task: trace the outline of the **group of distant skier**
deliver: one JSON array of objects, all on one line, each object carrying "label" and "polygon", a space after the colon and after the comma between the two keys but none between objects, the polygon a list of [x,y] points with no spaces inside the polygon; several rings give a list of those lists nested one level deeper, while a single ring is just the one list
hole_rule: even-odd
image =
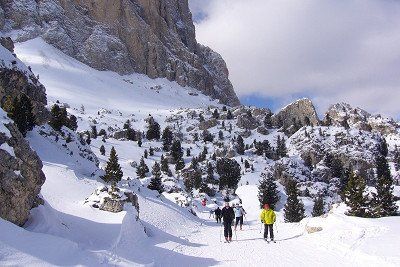
[{"label": "group of distant skier", "polygon": [[[234,223],[234,230],[236,231],[239,224],[239,229],[243,230],[244,217],[247,214],[241,204],[237,203],[232,207],[229,202],[225,202],[225,205],[221,210],[219,206],[213,211],[217,223],[223,223],[224,228],[224,232],[225,242],[231,242],[233,234],[232,233],[232,227]],[[274,211],[270,208],[269,204],[264,204],[263,209],[260,215],[260,219],[262,224],[264,224],[264,240],[269,242],[268,237],[268,233],[270,237],[270,241],[275,242],[274,237],[273,226],[276,220],[276,215]]]}]

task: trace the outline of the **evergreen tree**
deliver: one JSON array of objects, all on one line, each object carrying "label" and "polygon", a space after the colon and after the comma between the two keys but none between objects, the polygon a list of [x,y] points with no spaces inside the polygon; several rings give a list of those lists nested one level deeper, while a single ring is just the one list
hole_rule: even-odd
[{"label": "evergreen tree", "polygon": [[178,160],[175,166],[175,170],[177,171],[181,170],[185,168],[185,164],[182,158]]},{"label": "evergreen tree", "polygon": [[148,129],[146,133],[146,138],[149,140],[158,139],[156,140],[160,139],[160,125],[156,122],[152,116],[151,115],[148,119]]},{"label": "evergreen tree", "polygon": [[284,136],[282,139],[278,134],[277,143],[276,153],[279,158],[287,157],[287,150],[285,141]]},{"label": "evergreen tree", "polygon": [[121,167],[118,161],[118,156],[114,147],[112,147],[109,158],[105,170],[105,174],[102,178],[105,182],[110,183],[114,186],[121,180],[123,176],[123,171],[122,173]]},{"label": "evergreen tree", "polygon": [[213,116],[214,119],[219,119],[219,113],[217,109],[215,109],[212,116]]},{"label": "evergreen tree", "polygon": [[400,170],[400,152],[396,146],[396,149],[394,153],[394,160],[395,170],[398,171]]},{"label": "evergreen tree", "polygon": [[147,148],[144,152],[144,158],[147,159],[148,157],[148,153]]},{"label": "evergreen tree", "polygon": [[216,184],[217,182],[217,181],[214,176],[214,168],[210,162],[207,165],[207,173],[206,182],[212,184]]},{"label": "evergreen tree", "polygon": [[183,155],[183,153],[181,143],[177,138],[176,140],[174,140],[171,146],[171,152],[170,152],[173,159],[175,163],[182,159]]},{"label": "evergreen tree", "polygon": [[200,193],[204,193],[208,195],[208,196],[212,196],[215,195],[215,192],[209,187],[207,183],[203,180],[200,185],[199,191]]},{"label": "evergreen tree", "polygon": [[186,188],[187,191],[191,193],[193,189],[197,189],[201,187],[202,180],[201,171],[197,169],[191,169],[190,171],[190,175],[184,179],[184,184]]},{"label": "evergreen tree", "polygon": [[364,178],[351,172],[349,178],[347,186],[345,192],[345,204],[351,209],[347,213],[347,215],[359,217],[366,217],[368,205],[367,201],[367,197],[365,195],[366,183]]},{"label": "evergreen tree", "polygon": [[14,122],[19,130],[25,138],[27,132],[32,130],[34,128],[36,119],[33,113],[33,107],[31,101],[25,94],[20,94],[22,95],[18,98],[14,98],[14,100],[12,106],[7,109],[11,109],[11,112],[7,113],[9,117],[14,120]]},{"label": "evergreen tree", "polygon": [[96,125],[92,125],[91,128],[91,136],[93,139],[97,139],[98,134]]},{"label": "evergreen tree", "polygon": [[263,122],[265,127],[268,128],[272,128],[272,114],[268,113],[264,118],[264,121]]},{"label": "evergreen tree", "polygon": [[218,134],[218,136],[219,140],[223,140],[224,139],[224,135],[222,130],[220,130]]},{"label": "evergreen tree", "polygon": [[285,188],[287,196],[287,201],[284,208],[284,214],[285,222],[300,222],[305,216],[304,204],[298,199],[298,192],[297,183],[294,179],[290,179],[287,184]]},{"label": "evergreen tree", "polygon": [[169,167],[168,161],[162,154],[161,159],[161,171],[166,174],[170,177],[172,176],[172,173]]},{"label": "evergreen tree", "polygon": [[245,151],[245,147],[243,138],[239,135],[237,139],[236,140],[236,152],[240,155],[244,155]]},{"label": "evergreen tree", "polygon": [[85,141],[87,145],[90,145],[91,143],[91,139],[89,134],[88,134]]},{"label": "evergreen tree", "polygon": [[205,120],[203,114],[199,114],[199,122],[204,122]]},{"label": "evergreen tree", "polygon": [[68,122],[66,126],[67,127],[73,131],[76,131],[78,127],[77,119],[75,115],[71,115],[69,118]]},{"label": "evergreen tree", "polygon": [[128,140],[132,141],[136,141],[137,137],[136,139],[136,131],[134,130],[130,127],[126,129],[126,135]]},{"label": "evergreen tree", "polygon": [[161,177],[162,175],[160,165],[158,162],[155,162],[154,166],[153,164],[152,173],[153,177],[152,177],[148,187],[150,190],[157,190],[160,195],[164,190],[162,183]]},{"label": "evergreen tree", "polygon": [[244,163],[245,169],[249,169],[250,167],[250,165],[247,159],[244,161]]},{"label": "evergreen tree", "polygon": [[377,149],[380,155],[384,156],[385,157],[389,156],[388,155],[388,146],[385,138],[383,136],[380,140],[379,144],[378,145]]},{"label": "evergreen tree", "polygon": [[169,151],[173,140],[173,133],[170,129],[169,127],[166,127],[163,132],[162,136],[163,146],[163,150],[165,151]]},{"label": "evergreen tree", "polygon": [[229,111],[228,109],[227,114],[227,120],[232,120],[233,118],[233,116],[230,109]]},{"label": "evergreen tree", "polygon": [[150,147],[149,150],[149,154],[150,156],[154,156],[154,148]]},{"label": "evergreen tree", "polygon": [[124,129],[130,129],[131,127],[131,122],[129,119],[124,123],[123,128]]},{"label": "evergreen tree", "polygon": [[315,198],[313,209],[312,211],[312,215],[313,217],[317,217],[322,216],[325,212],[324,204],[324,200],[322,196],[322,194],[320,194],[316,200]]},{"label": "evergreen tree", "polygon": [[191,152],[190,148],[187,148],[186,152],[186,156],[189,157],[191,156]]},{"label": "evergreen tree", "polygon": [[377,174],[376,181],[377,179],[376,188],[377,192],[373,194],[372,209],[372,216],[377,217],[392,216],[397,214],[398,208],[395,201],[393,193],[393,179],[390,172],[390,168],[386,158],[382,155],[378,155],[376,158],[376,164]]},{"label": "evergreen tree", "polygon": [[142,138],[140,133],[138,136],[138,142],[137,140],[138,147],[142,147]]},{"label": "evergreen tree", "polygon": [[214,137],[208,130],[204,130],[202,133],[202,137],[204,142],[206,143],[207,142],[213,142],[214,138]]},{"label": "evergreen tree", "polygon": [[147,173],[149,172],[148,166],[146,165],[143,156],[140,161],[140,163],[138,167],[137,168],[136,173],[139,179],[140,178],[145,178]]},{"label": "evergreen tree", "polygon": [[311,155],[310,154],[306,154],[304,158],[304,165],[310,169],[311,171],[313,168]]},{"label": "evergreen tree", "polygon": [[104,157],[106,150],[105,152],[105,148],[104,145],[101,145],[100,150],[101,155],[103,155]]},{"label": "evergreen tree", "polygon": [[236,189],[241,178],[241,169],[239,164],[234,159],[222,158],[217,160],[217,172],[220,176],[219,185],[220,190],[224,189],[225,188]]},{"label": "evergreen tree", "polygon": [[63,126],[66,125],[67,117],[67,113],[65,109],[66,108],[61,108],[56,104],[52,106],[51,111],[51,118],[49,122],[50,126],[55,130],[58,131],[60,131]]},{"label": "evergreen tree", "polygon": [[334,157],[332,161],[330,169],[331,169],[332,175],[334,177],[338,178],[342,177],[344,170],[342,161],[339,158],[335,157]]},{"label": "evergreen tree", "polygon": [[280,200],[279,191],[277,190],[277,186],[272,176],[268,174],[262,173],[260,182],[258,186],[258,198],[260,203],[260,207],[261,207],[265,204],[269,204],[272,209],[276,209],[275,208],[276,203]]}]

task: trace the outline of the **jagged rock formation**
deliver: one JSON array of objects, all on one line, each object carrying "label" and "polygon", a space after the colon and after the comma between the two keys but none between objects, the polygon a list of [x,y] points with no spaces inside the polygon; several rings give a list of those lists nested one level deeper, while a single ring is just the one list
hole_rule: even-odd
[{"label": "jagged rock formation", "polygon": [[30,148],[29,144],[23,137],[16,127],[6,116],[4,111],[0,108],[0,204],[0,217],[21,226],[27,221],[30,209],[37,205],[41,202],[38,195],[46,177],[42,171],[42,162],[35,152]]},{"label": "jagged rock formation", "polygon": [[41,36],[45,40],[69,55],[74,57],[88,65],[99,70],[111,70],[123,74],[135,72],[143,73],[152,78],[165,77],[183,86],[191,86],[214,98],[220,99],[222,103],[233,106],[238,105],[239,101],[228,78],[228,70],[221,56],[207,47],[198,44],[195,38],[195,29],[187,0],[157,0],[153,1],[141,0],[122,1],[60,0],[5,0],[0,3],[0,28],[6,34],[12,35],[16,41],[23,41]]},{"label": "jagged rock formation", "polygon": [[392,119],[384,118],[380,115],[372,115],[366,111],[360,108],[354,108],[350,105],[346,103],[338,103],[331,106],[326,113],[324,119],[324,124],[327,125],[339,126],[343,126],[360,129],[361,130],[378,132],[379,133],[385,135],[396,133],[398,128],[400,127],[397,122]]},{"label": "jagged rock formation", "polygon": [[[0,38],[0,53],[5,57],[0,64],[0,106],[3,106],[7,96],[12,98],[17,97],[22,93],[26,94],[32,102],[34,110],[33,111],[38,123],[41,124],[47,122],[49,117],[49,113],[45,106],[47,102],[46,94],[44,86],[39,82],[37,77],[21,62],[12,54],[14,45],[10,39],[4,38]],[[7,47],[3,47],[4,44]]]},{"label": "jagged rock formation", "polygon": [[319,121],[314,105],[310,99],[301,99],[292,103],[285,107],[278,113],[272,116],[273,124],[280,127],[289,128],[294,125],[298,126],[313,125],[319,125]]}]

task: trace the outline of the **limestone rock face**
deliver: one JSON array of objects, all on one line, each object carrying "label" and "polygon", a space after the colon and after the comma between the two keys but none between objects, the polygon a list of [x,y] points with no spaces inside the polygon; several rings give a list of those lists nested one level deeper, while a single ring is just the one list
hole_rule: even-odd
[{"label": "limestone rock face", "polygon": [[119,1],[100,0],[96,1],[88,0],[5,0],[0,3],[0,27],[6,35],[11,35],[12,30],[17,29],[12,36],[18,41],[23,41],[41,36],[45,40],[69,55],[98,70],[109,70],[124,74],[128,74],[134,72],[143,73],[152,78],[163,77],[176,82],[182,86],[191,86],[212,97],[218,99],[225,104],[233,106],[240,104],[228,77],[229,74],[225,63],[221,56],[207,47],[198,44],[195,38],[195,30],[188,4],[188,0],[141,0]]},{"label": "limestone rock face", "polygon": [[[34,152],[13,123],[2,124],[0,120],[0,129],[3,124],[8,130],[0,133],[0,217],[13,223],[22,226],[28,219],[30,209],[36,206],[40,202],[38,195],[42,186],[45,181],[45,176],[42,170],[42,162],[35,152]],[[0,116],[4,119],[5,113],[0,109]]]},{"label": "limestone rock face", "polygon": [[278,113],[272,116],[272,120],[275,125],[280,127],[289,128],[295,124],[302,126],[310,124],[315,125],[313,126],[319,125],[319,121],[314,105],[310,99],[301,99],[290,104],[284,108]]},{"label": "limestone rock face", "polygon": [[237,125],[239,128],[252,130],[257,128],[259,125],[258,121],[250,114],[248,113],[244,113],[240,115],[239,115],[237,119]]}]

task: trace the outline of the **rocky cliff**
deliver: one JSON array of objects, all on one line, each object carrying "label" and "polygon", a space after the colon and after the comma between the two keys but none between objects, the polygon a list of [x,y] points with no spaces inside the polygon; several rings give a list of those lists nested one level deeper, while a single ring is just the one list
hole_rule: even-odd
[{"label": "rocky cliff", "polygon": [[6,0],[1,2],[0,13],[0,27],[4,34],[12,36],[14,40],[19,41],[40,37],[69,55],[99,70],[109,70],[124,74],[135,72],[143,73],[152,78],[164,77],[177,82],[183,86],[191,86],[214,98],[219,99],[222,103],[233,106],[238,105],[239,101],[228,78],[229,73],[225,63],[220,55],[208,48],[198,44],[195,38],[195,29],[187,0],[119,0],[115,1],[103,0],[94,1],[90,0]]}]

